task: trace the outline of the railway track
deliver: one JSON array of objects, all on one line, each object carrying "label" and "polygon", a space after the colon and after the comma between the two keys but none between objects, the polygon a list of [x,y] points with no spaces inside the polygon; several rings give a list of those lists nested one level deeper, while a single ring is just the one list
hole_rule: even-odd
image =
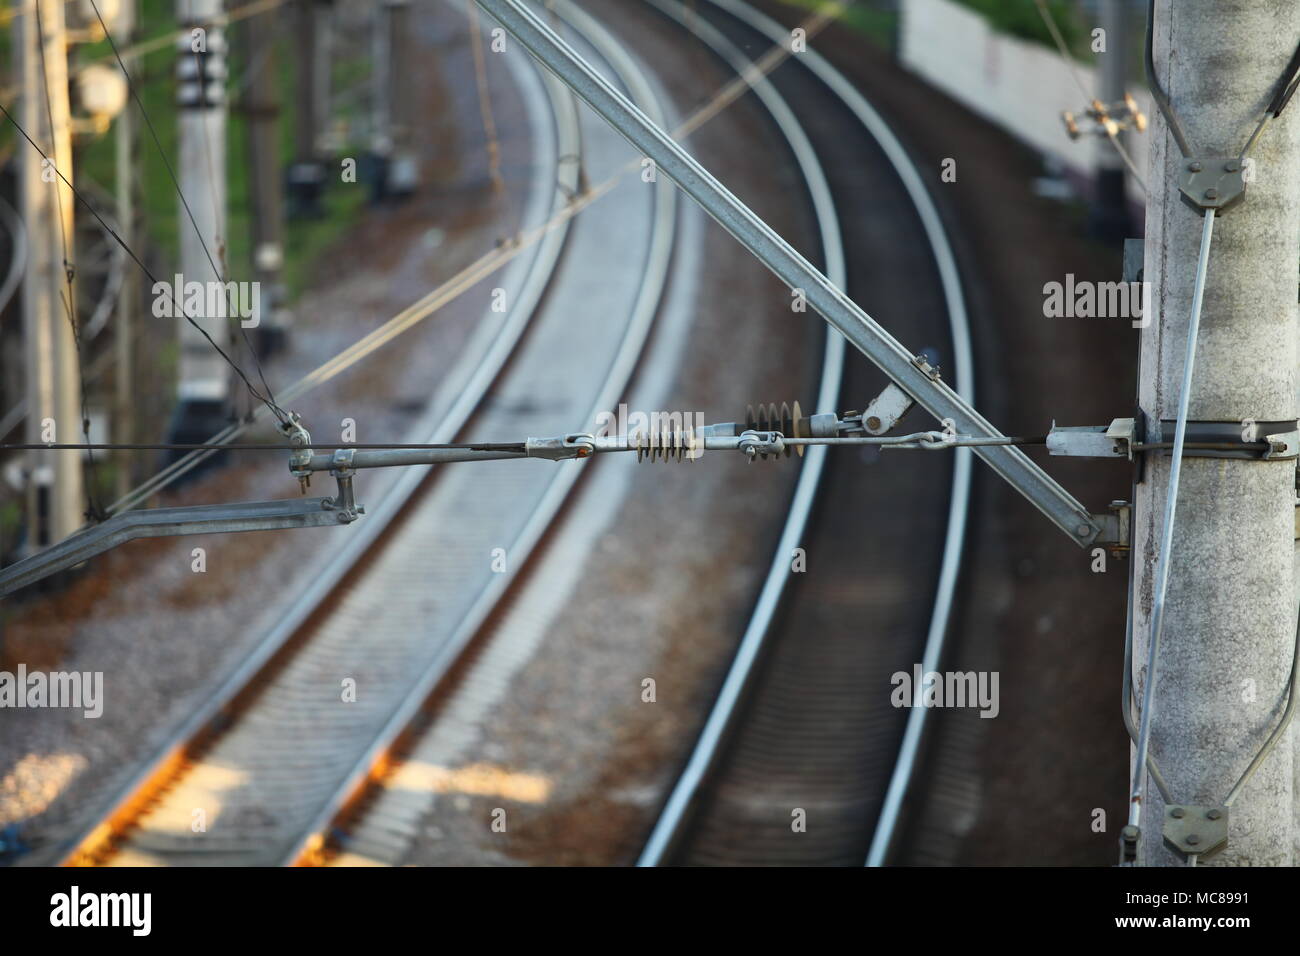
[{"label": "railway track", "polygon": [[[796,496],[768,580],[708,721],[641,854],[639,865],[878,865],[886,861],[902,812],[924,729],[925,708],[902,711],[890,705],[890,675],[920,662],[930,671],[941,661],[963,542],[970,481],[969,452],[958,453],[949,477],[935,461],[891,459],[886,470],[864,460],[830,459],[817,501]],[[784,129],[796,114],[828,179],[834,209],[855,211],[844,219],[843,242],[850,268],[845,279],[829,276],[910,342],[938,350],[966,400],[973,398],[973,372],[962,290],[954,259],[933,204],[907,152],[869,103],[826,61],[810,49],[770,77],[784,108],[768,106]],[[699,9],[698,37],[728,62],[756,43],[786,42],[790,31],[740,0],[708,0]],[[884,383],[858,361],[845,365],[844,401],[861,408]],[[790,575],[791,547],[801,542],[807,554],[808,572]],[[682,9],[670,0],[651,0],[680,22]],[[845,515],[864,530],[845,535]],[[919,598],[921,581],[935,581],[933,592]]]},{"label": "railway track", "polygon": [[[562,509],[579,474],[573,467],[542,475],[505,463],[442,476],[406,473],[327,574],[295,602],[282,623],[144,773],[119,795],[101,824],[77,840],[66,862],[138,865],[400,862],[410,831],[428,808],[428,782],[402,776],[405,767],[427,767],[438,741],[428,710],[482,627],[506,599],[518,571]],[[864,692],[861,684],[940,655],[962,539],[969,463],[963,451],[954,467],[948,522],[898,522],[870,534],[888,552],[906,543],[925,551],[907,569],[938,583],[933,601],[907,603],[898,593],[881,594],[877,609],[907,638],[894,645],[874,627],[866,640],[846,625],[862,604],[843,597],[826,601],[827,576],[792,577],[789,554],[801,544],[819,562],[844,543],[820,549],[829,515],[844,504],[862,510],[861,462],[832,468],[820,446],[806,455],[780,541],[722,694],[642,856],[642,863],[861,862],[877,816],[886,846],[903,794],[921,730],[918,709],[903,727],[884,692]],[[936,217],[902,148],[849,85],[823,64],[797,81],[786,72],[751,84],[793,152],[816,212],[824,271],[871,310],[890,317],[921,309],[907,340],[921,340],[956,358],[958,385],[969,396],[970,376],[959,284]],[[549,327],[530,319],[567,240],[563,233],[531,261],[525,286],[537,292],[526,313],[514,308],[515,327],[485,343],[442,428],[423,441],[561,433],[617,402],[634,368],[661,295],[672,243],[672,186],[657,185],[645,269],[630,308],[605,310],[631,317],[608,347],[608,369],[585,409],[532,408],[531,397],[572,392],[573,381],[559,381],[553,361],[526,361]],[[865,139],[872,157],[902,179],[906,198],[883,202],[883,219],[921,214],[902,252],[872,222],[840,222],[835,209],[862,206],[848,172]],[[691,26],[700,41],[738,73],[750,65],[741,48],[783,41],[786,31],[736,0],[712,0],[717,8]],[[612,37],[580,9],[562,1],[556,8],[645,111],[659,114],[650,87]],[[884,384],[856,363],[846,363],[842,338],[827,335],[817,410],[865,402]],[[896,276],[930,271],[944,295],[908,293],[909,310],[878,303],[868,293],[881,279],[848,267],[876,257]],[[890,463],[896,493],[933,513],[944,499],[942,468],[928,460],[917,470],[901,460]],[[578,154],[572,101],[546,79],[560,134],[555,156]],[[800,639],[801,606],[832,619],[822,647]],[[804,808],[818,825],[811,839],[791,839],[789,808]],[[646,0],[679,24],[687,21],[676,0]],[[836,118],[810,101],[830,89],[841,108]],[[495,542],[504,542],[505,573],[487,571]],[[559,163],[556,177],[575,192],[577,166]],[[896,570],[897,551],[875,562],[876,574]],[[340,700],[339,682],[353,681],[355,702]],[[568,332],[586,344],[596,328]],[[866,511],[897,509],[897,496]],[[953,325],[942,329],[932,316],[945,314]],[[845,116],[858,135],[844,138]],[[823,808],[835,822],[821,827]]]},{"label": "railway track", "polygon": [[[449,783],[447,767],[465,761],[462,727],[472,725],[494,691],[506,686],[520,648],[530,643],[535,621],[504,620],[492,637],[492,646],[461,681],[478,686],[458,696],[442,694],[438,703],[446,710],[409,726],[367,781],[340,804],[337,816],[323,823],[312,844],[322,851],[305,853],[299,862],[344,865],[403,862],[409,837],[430,809],[436,790]],[[806,183],[818,225],[820,253],[824,267],[834,281],[844,282],[845,264],[833,200],[824,173],[795,116],[768,83],[759,78],[751,84],[766,109],[776,120]],[[637,74],[636,66],[598,22],[569,0],[561,0],[553,7],[563,19],[589,38],[601,35],[603,49],[616,58],[616,72],[626,81]],[[816,398],[819,408],[833,408],[840,388],[846,345],[839,335],[826,335],[820,370],[820,384]],[[807,515],[825,462],[826,447],[816,445],[802,458],[801,471],[793,498],[792,515]],[[760,607],[773,606],[785,575],[774,571],[766,581]],[[777,554],[785,553],[798,542],[800,525],[792,518],[786,525]],[[752,65],[738,49],[727,50],[727,68],[740,75]],[[648,0],[649,4],[684,22],[681,10],[670,3]],[[709,37],[716,43],[726,44],[721,38]],[[786,561],[775,566],[789,570]]]},{"label": "railway track", "polygon": [[[510,634],[508,627],[496,629],[484,658],[497,648],[497,659],[478,665],[466,661],[486,624],[509,600],[508,581],[484,596],[460,627],[457,637],[406,700],[367,756],[356,765],[285,862],[294,865],[397,865],[403,862],[410,841],[435,796],[439,781],[431,778],[426,769],[439,764],[446,741],[430,732],[434,723],[432,706],[449,695],[452,684],[475,683],[478,692],[470,708],[481,709],[503,692],[517,663],[517,649],[527,646],[529,635]],[[642,275],[640,291],[630,313],[623,338],[589,410],[568,421],[590,421],[619,403],[637,367],[665,291],[674,239],[677,200],[673,186],[660,182],[654,189],[655,229]],[[645,75],[600,23],[576,6],[562,0],[551,8],[586,45],[593,62],[602,63],[638,106],[662,124],[664,111]],[[580,473],[569,467],[553,479],[523,535],[528,542],[524,557],[541,541],[564,511]]]},{"label": "railway track", "polygon": [[[299,859],[308,849],[309,838],[368,773],[509,587],[577,479],[577,469],[495,463],[442,475],[408,469],[313,586],[297,598],[261,644],[141,773],[117,794],[96,827],[73,840],[64,863],[129,865],[267,865]],[[666,184],[648,191],[616,188],[584,218],[565,221],[541,240],[509,297],[513,306],[503,321],[489,319],[433,405],[432,425],[416,441],[482,440],[565,432],[616,397],[647,335],[667,270],[676,207]],[[541,137],[543,192],[534,189],[531,219],[544,222],[581,190],[580,165],[596,177],[616,167],[617,141],[577,114],[571,96],[549,76],[541,75],[529,113],[553,116],[553,131]],[[569,262],[600,261],[603,255],[643,259],[642,279],[631,288],[606,283],[595,290]],[[648,222],[645,231],[625,228],[628,222]],[[607,315],[627,316],[623,324],[607,322]],[[617,222],[620,240],[607,238]]]}]

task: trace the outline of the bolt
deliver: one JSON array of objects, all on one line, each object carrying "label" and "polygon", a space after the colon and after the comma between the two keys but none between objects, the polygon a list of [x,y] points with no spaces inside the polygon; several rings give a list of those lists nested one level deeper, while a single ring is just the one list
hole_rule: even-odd
[{"label": "bolt", "polygon": [[1076,534],[1082,537],[1086,536],[1091,532],[1091,528],[1087,525],[1081,524],[1076,527]]},{"label": "bolt", "polygon": [[1201,171],[1203,167],[1200,162],[1191,162],[1188,167],[1190,171],[1195,173]]},{"label": "bolt", "polygon": [[881,421],[878,417],[872,416],[867,419],[867,425],[868,429],[874,431],[880,429],[881,425]]},{"label": "bolt", "polygon": [[1171,816],[1175,818],[1182,819],[1185,815],[1185,810],[1180,807],[1176,807],[1171,810]]},{"label": "bolt", "polygon": [[1211,820],[1219,820],[1222,816],[1222,811],[1218,809],[1211,809],[1206,812],[1206,817]]},{"label": "bolt", "polygon": [[1205,191],[1205,198],[1209,200],[1213,200],[1218,197],[1218,193],[1217,189],[1211,188]]},{"label": "bolt", "polygon": [[1192,834],[1186,837],[1186,843],[1190,846],[1197,846],[1200,841],[1199,836],[1195,834]]}]

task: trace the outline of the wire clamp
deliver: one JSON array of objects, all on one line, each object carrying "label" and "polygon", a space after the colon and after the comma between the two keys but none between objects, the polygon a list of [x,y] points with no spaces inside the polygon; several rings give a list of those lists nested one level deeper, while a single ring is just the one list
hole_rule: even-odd
[{"label": "wire clamp", "polygon": [[339,523],[350,523],[365,512],[365,507],[356,504],[353,481],[356,472],[353,464],[354,448],[338,448],[333,452],[330,473],[335,478],[338,492],[334,498],[325,500],[324,509],[336,512]]},{"label": "wire clamp", "polygon": [[782,453],[786,447],[782,436],[779,432],[747,430],[741,434],[738,447],[752,463],[758,455],[777,455]]},{"label": "wire clamp", "polygon": [[588,458],[594,455],[596,451],[596,443],[593,435],[586,433],[570,433],[563,436],[563,444],[565,448],[572,449],[574,453],[571,457],[582,458]]},{"label": "wire clamp", "polygon": [[556,461],[590,457],[595,451],[595,441],[592,435],[583,433],[570,433],[558,438],[528,438],[524,443],[525,457]]},{"label": "wire clamp", "polygon": [[298,413],[290,411],[287,419],[279,427],[294,448],[290,455],[289,464],[290,473],[298,478],[303,494],[310,485],[312,452],[312,440],[309,433],[302,424],[301,419]]},{"label": "wire clamp", "polygon": [[925,354],[917,354],[912,358],[911,363],[918,368],[933,382],[941,381],[940,366],[931,363]]},{"label": "wire clamp", "polygon": [[1229,808],[1225,806],[1201,806],[1171,805],[1165,807],[1165,816],[1162,832],[1165,845],[1170,849],[1186,857],[1196,856],[1199,861],[1227,847],[1229,826]]}]

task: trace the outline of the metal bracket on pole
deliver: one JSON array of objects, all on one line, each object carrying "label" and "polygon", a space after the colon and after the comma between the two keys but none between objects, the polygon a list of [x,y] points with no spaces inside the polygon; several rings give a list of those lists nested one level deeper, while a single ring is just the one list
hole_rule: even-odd
[{"label": "metal bracket on pole", "polygon": [[1229,831],[1229,808],[1225,806],[1204,807],[1198,806],[1166,805],[1162,834],[1166,846],[1178,853],[1203,859],[1227,847]]},{"label": "metal bracket on pole", "polygon": [[1046,442],[1049,453],[1054,456],[1116,458],[1126,458],[1132,461],[1135,426],[1135,419],[1114,419],[1109,426],[1057,426],[1054,421]]},{"label": "metal bracket on pole", "polygon": [[1101,525],[1102,530],[1093,544],[1107,547],[1116,559],[1126,557],[1131,549],[1131,534],[1132,504],[1126,501],[1118,500],[1110,502],[1111,515],[1093,515],[1094,519]]},{"label": "metal bracket on pole", "polygon": [[1198,211],[1214,209],[1217,216],[1242,201],[1245,197],[1250,160],[1242,160],[1236,157],[1211,157],[1187,160],[1180,183],[1180,189],[1183,201]]},{"label": "metal bracket on pole", "polygon": [[[1300,456],[1300,432],[1295,421],[1251,422],[1248,428],[1237,422],[1195,422],[1187,422],[1186,436],[1189,447],[1184,449],[1184,457],[1204,457],[1270,461],[1294,459]],[[1160,423],[1161,437],[1173,434],[1177,422],[1163,419]],[[1172,453],[1167,449],[1159,450],[1166,455]]]},{"label": "metal bracket on pole", "polygon": [[[1005,437],[930,370],[919,367],[912,354],[709,173],[678,144],[590,66],[540,18],[517,0],[477,0],[479,6],[495,18],[533,55],[737,239],[790,288],[803,290],[807,302],[890,378],[939,420],[951,419],[956,432],[975,437],[996,439]],[[1016,447],[1004,445],[975,446],[974,452],[1022,494],[1082,548],[1091,544],[1102,530],[1088,510]]]}]

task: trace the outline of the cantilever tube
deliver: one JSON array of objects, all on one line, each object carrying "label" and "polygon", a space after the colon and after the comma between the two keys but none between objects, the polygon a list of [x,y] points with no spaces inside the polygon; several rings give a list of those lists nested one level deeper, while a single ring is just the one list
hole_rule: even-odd
[{"label": "cantilever tube", "polygon": [[344,512],[332,510],[332,498],[305,498],[231,504],[182,507],[125,512],[70,536],[57,544],[0,570],[0,596],[4,596],[45,577],[73,567],[92,557],[137,538],[327,526],[334,526],[353,519]]}]

